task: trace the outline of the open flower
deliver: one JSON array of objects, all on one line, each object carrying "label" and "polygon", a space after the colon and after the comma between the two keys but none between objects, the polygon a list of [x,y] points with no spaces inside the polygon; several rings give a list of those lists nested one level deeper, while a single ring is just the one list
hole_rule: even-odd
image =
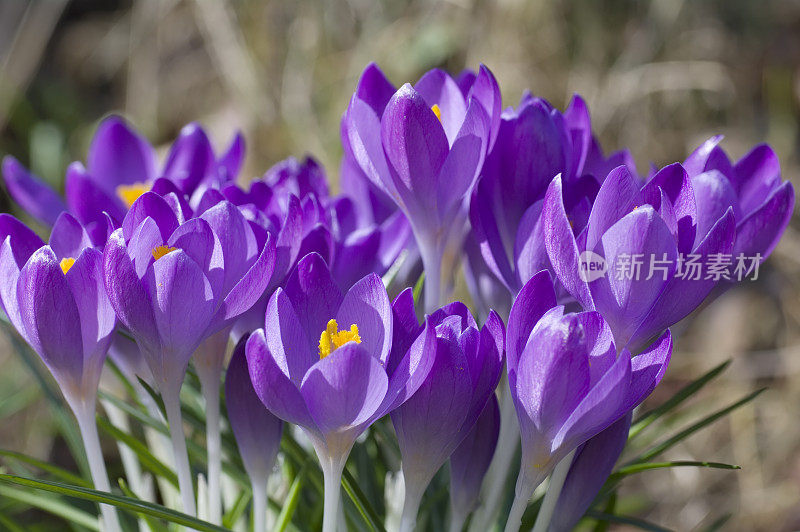
[{"label": "open flower", "polygon": [[[490,312],[485,325],[479,329],[467,307],[462,302],[455,302],[439,309],[427,318],[427,325],[435,328],[436,340],[432,349],[423,355],[433,359],[433,365],[424,382],[412,397],[392,412],[391,416],[400,447],[406,495],[401,530],[413,530],[420,502],[425,490],[435,474],[473,427],[499,381],[503,363],[504,327],[496,313]],[[406,345],[419,335],[425,334],[423,327],[417,324],[410,290],[405,290],[396,300],[393,306],[398,334],[403,330],[407,336],[400,345]]]},{"label": "open flower", "polygon": [[461,225],[458,221],[464,214],[464,199],[470,192],[496,134],[496,125],[500,110],[500,94],[496,82],[488,69],[482,67],[468,97],[464,96],[455,81],[441,70],[430,70],[413,87],[407,83],[395,92],[377,68],[371,64],[364,72],[343,119],[342,134],[345,150],[371,181],[395,201],[411,223],[426,272],[426,308],[433,310],[438,304],[442,254],[452,238],[461,238],[460,234],[451,234],[453,228]]},{"label": "open flower", "polygon": [[762,261],[771,253],[789,222],[794,207],[794,191],[790,182],[781,180],[780,165],[776,155],[769,145],[763,144],[757,146],[733,165],[719,144],[723,136],[715,136],[705,142],[686,159],[684,166],[689,175],[695,194],[699,233],[711,224],[728,208],[732,208],[736,222],[736,240],[733,250],[734,255],[743,254],[747,256],[760,255]]},{"label": "open flower", "polygon": [[[108,492],[110,487],[100,447],[95,420],[96,396],[102,368],[116,324],[116,317],[104,287],[101,252],[93,248],[86,230],[70,215],[63,212],[55,222],[49,243],[45,245],[29,228],[8,214],[0,214],[0,236],[3,240],[0,249],[0,301],[11,323],[39,356],[53,376],[77,419],[88,457],[93,481],[97,489]],[[107,529],[114,531],[119,530],[116,513],[112,507],[101,505]]]},{"label": "open flower", "polygon": [[[635,352],[653,338],[697,308],[721,280],[704,274],[698,277],[678,274],[679,258],[693,254],[699,263],[709,264],[714,256],[730,254],[733,248],[735,233],[734,211],[729,208],[717,213],[719,217],[712,222],[700,224],[691,181],[681,166],[675,163],[660,170],[643,186],[625,166],[614,169],[604,181],[591,208],[585,228],[576,236],[567,210],[562,178],[557,178],[551,183],[545,197],[542,215],[544,241],[552,268],[561,284],[585,310],[598,310],[611,328],[618,347],[627,346]],[[608,271],[594,278],[586,275],[587,259],[604,261]]]},{"label": "open flower", "polygon": [[331,531],[335,527],[342,470],[355,439],[373,422],[404,402],[417,390],[431,366],[426,355],[436,338],[431,325],[404,353],[392,349],[392,308],[381,280],[375,273],[364,277],[344,294],[339,290],[322,258],[316,254],[309,254],[300,261],[284,288],[279,288],[269,300],[264,328],[255,331],[248,340],[246,352],[250,374],[256,394],[271,412],[285,421],[299,425],[313,441],[326,481],[324,531]]},{"label": "open flower", "polygon": [[516,495],[506,530],[518,530],[522,514],[534,490],[555,467],[561,461],[579,446],[608,427],[644,400],[660,381],[664,374],[672,352],[672,341],[668,331],[636,358],[626,349],[618,350],[608,324],[598,312],[565,313],[563,306],[547,307],[555,302],[555,294],[548,272],[540,272],[522,288],[512,308],[508,323],[507,354],[509,385],[519,421],[522,443],[521,467],[516,486]]},{"label": "open flower", "polygon": [[196,218],[185,221],[167,200],[152,192],[147,192],[136,201],[126,216],[121,227],[112,234],[104,250],[104,268],[105,284],[116,314],[135,339],[153,375],[156,385],[164,398],[178,463],[185,512],[194,513],[194,498],[181,427],[179,393],[190,358],[200,343],[212,334],[228,326],[255,303],[267,287],[274,266],[275,252],[271,239],[259,239],[235,205],[223,200]]}]

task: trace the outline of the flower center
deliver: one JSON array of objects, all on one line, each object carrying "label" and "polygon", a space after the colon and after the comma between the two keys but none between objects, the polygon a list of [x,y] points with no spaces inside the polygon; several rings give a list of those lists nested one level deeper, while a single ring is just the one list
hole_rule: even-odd
[{"label": "flower center", "polygon": [[439,121],[441,122],[441,111],[438,105],[436,104],[434,104],[431,108],[431,109],[434,113]]},{"label": "flower center", "polygon": [[76,259],[71,257],[65,257],[67,258],[63,258],[60,262],[60,266],[62,270],[62,272],[66,275],[67,273],[74,264],[76,261]]},{"label": "flower center", "polygon": [[338,348],[343,346],[346,342],[352,342],[361,343],[361,339],[359,333],[358,328],[356,324],[351,324],[350,330],[338,331],[338,325],[335,319],[328,320],[328,322],[325,330],[321,333],[319,343],[319,355],[322,360]]},{"label": "flower center", "polygon": [[151,185],[143,182],[135,183],[129,185],[120,185],[116,188],[116,192],[119,198],[130,208],[133,204],[141,195],[150,190]]},{"label": "flower center", "polygon": [[152,254],[155,260],[157,260],[161,258],[167,254],[178,249],[175,247],[170,247],[165,245],[161,245],[156,247],[152,250]]}]

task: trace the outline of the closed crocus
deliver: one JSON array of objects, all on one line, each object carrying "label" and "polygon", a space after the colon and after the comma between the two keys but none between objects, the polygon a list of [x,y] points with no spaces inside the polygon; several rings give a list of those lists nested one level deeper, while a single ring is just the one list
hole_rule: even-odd
[{"label": "closed crocus", "polygon": [[736,163],[732,163],[723,149],[719,145],[723,136],[715,136],[704,143],[689,156],[683,165],[688,173],[695,193],[695,201],[697,206],[698,232],[711,224],[728,208],[732,208],[736,222],[736,239],[732,252],[732,256],[756,257],[762,261],[772,252],[788,224],[794,205],[794,191],[790,182],[781,180],[780,163],[770,145],[763,144],[756,146]]},{"label": "closed crocus", "polygon": [[152,189],[162,192],[165,186],[190,196],[201,184],[217,184],[236,179],[244,157],[244,141],[241,135],[236,135],[225,153],[217,157],[204,130],[196,123],[185,126],[171,148],[163,167],[159,169],[155,150],[150,143],[121,117],[112,115],[104,119],[99,125],[92,140],[85,165],[79,162],[72,163],[67,170],[65,178],[65,202],[37,177],[28,172],[17,160],[8,155],[3,161],[3,176],[10,194],[28,213],[50,226],[61,211],[68,210],[85,226],[94,243],[99,246],[105,244],[105,214],[117,225],[121,224],[127,210],[142,193]]},{"label": "closed crocus", "polygon": [[564,466],[557,469],[539,513],[535,530],[546,530],[575,449],[614,423],[647,397],[664,375],[672,350],[671,338],[668,331],[635,358],[624,348],[618,352],[610,326],[598,312],[565,313],[563,306],[547,307],[555,302],[555,294],[548,272],[540,272],[523,287],[513,305],[509,318],[507,340],[507,364],[509,383],[520,426],[522,445],[521,467],[516,486],[515,498],[506,526],[506,532],[518,530],[526,506],[536,487],[565,459]]},{"label": "closed crocus", "polygon": [[[116,324],[116,318],[103,284],[102,253],[94,249],[84,228],[69,214],[62,213],[55,222],[49,243],[45,245],[29,228],[8,214],[0,214],[0,236],[3,240],[0,249],[0,300],[9,320],[42,360],[58,384],[66,401],[76,417],[86,451],[94,484],[99,491],[111,492],[95,422],[96,396],[102,368]],[[116,513],[112,506],[101,505],[105,528],[114,531],[120,530]]]},{"label": "closed crocus", "polygon": [[452,454],[450,458],[450,532],[460,532],[469,514],[477,505],[483,479],[489,467],[494,453],[498,438],[500,426],[500,412],[496,396],[493,393],[478,419],[472,428]]},{"label": "closed crocus", "polygon": [[441,70],[428,71],[413,87],[407,83],[396,91],[376,66],[370,65],[363,73],[343,119],[342,140],[348,157],[355,161],[370,180],[396,202],[411,224],[426,273],[425,306],[431,311],[439,305],[442,256],[447,246],[463,236],[453,229],[463,226],[464,199],[470,192],[496,134],[495,125],[500,112],[500,93],[492,73],[483,66],[466,98],[454,80]]},{"label": "closed crocus", "polygon": [[188,363],[193,353],[204,339],[229,325],[256,302],[268,285],[274,265],[274,246],[268,238],[259,242],[250,225],[233,204],[224,201],[205,211],[201,217],[184,221],[166,199],[148,191],[136,201],[126,216],[121,227],[112,234],[104,250],[104,268],[105,284],[116,314],[135,339],[153,375],[156,386],[163,396],[168,416],[185,512],[194,513],[195,507],[191,477],[182,429],[179,394]]},{"label": "closed crocus", "polygon": [[[601,313],[613,331],[616,343],[635,352],[653,338],[697,308],[720,281],[720,276],[709,276],[706,271],[699,276],[683,274],[678,268],[680,257],[696,256],[697,262],[707,265],[720,255],[729,255],[733,249],[736,227],[733,209],[720,210],[713,221],[701,224],[692,183],[682,167],[676,163],[660,170],[644,186],[625,166],[614,169],[604,180],[589,214],[585,228],[576,236],[569,217],[562,178],[557,178],[551,183],[545,197],[542,215],[543,234],[548,257],[559,282],[585,310],[596,310]],[[599,264],[604,264],[608,271],[588,269]]]},{"label": "closed crocus", "polygon": [[265,532],[266,525],[267,481],[279,449],[283,424],[280,419],[271,414],[260,401],[254,390],[250,379],[245,352],[245,348],[249,335],[245,335],[239,341],[234,350],[225,378],[225,396],[229,422],[236,441],[243,464],[251,482],[253,497],[253,514],[254,532]]},{"label": "closed crocus", "polygon": [[256,393],[265,406],[277,417],[301,427],[313,443],[324,475],[325,487],[323,531],[332,532],[336,528],[342,471],[355,439],[372,423],[407,400],[419,387],[430,369],[430,359],[425,356],[435,343],[435,334],[431,325],[403,353],[392,349],[393,327],[391,306],[381,279],[375,274],[368,275],[343,294],[338,288],[322,258],[316,254],[309,254],[301,260],[283,288],[278,288],[269,300],[263,329],[256,330],[247,341],[246,352],[250,375]]},{"label": "closed crocus", "polygon": [[[420,502],[425,490],[435,474],[473,427],[497,385],[503,364],[504,329],[501,319],[491,311],[485,325],[479,329],[467,307],[463,303],[455,302],[439,309],[428,317],[426,326],[434,327],[436,338],[434,347],[423,355],[433,359],[432,367],[425,380],[413,396],[390,414],[400,447],[405,488],[405,499],[400,531],[414,530]],[[401,352],[416,336],[426,334],[425,328],[417,323],[410,288],[399,295],[393,305],[397,343]]]}]

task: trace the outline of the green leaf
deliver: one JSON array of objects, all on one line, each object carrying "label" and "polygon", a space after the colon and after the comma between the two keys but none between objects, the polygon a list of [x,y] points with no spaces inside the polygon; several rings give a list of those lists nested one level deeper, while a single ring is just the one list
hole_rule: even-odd
[{"label": "green leaf", "polygon": [[613,515],[592,510],[589,510],[585,516],[601,521],[612,523],[628,525],[644,530],[655,532],[670,532],[670,530],[644,520],[628,516],[618,515]]},{"label": "green leaf", "polygon": [[[40,493],[27,490],[15,489],[4,486],[0,486],[0,495],[9,499],[15,500],[59,517],[69,522],[75,523],[94,531],[99,531],[99,524],[96,516],[79,509],[57,498]],[[0,475],[2,478],[9,475]],[[86,488],[75,488],[78,489],[88,489]]]},{"label": "green leaf", "polygon": [[91,483],[76,475],[66,470],[59,467],[21,453],[0,449],[0,457],[2,457],[13,460],[32,466],[52,475],[67,483],[73,484],[84,487],[92,487]]},{"label": "green leaf", "polygon": [[356,507],[359,513],[372,530],[379,531],[383,530],[380,519],[366,497],[349,471],[345,470],[343,474],[342,484],[346,492]]},{"label": "green leaf", "polygon": [[633,423],[629,435],[629,439],[637,436],[641,431],[664,415],[677,407],[692,396],[721,373],[730,365],[731,360],[728,360],[711,369],[706,373],[682,388],[668,400],[658,407],[644,414]]},{"label": "green leaf", "polygon": [[296,476],[291,485],[284,503],[273,530],[280,532],[285,531],[290,524],[296,508],[298,504],[302,485],[305,479],[308,465],[304,465]]},{"label": "green leaf", "polygon": [[[150,516],[146,515],[142,515],[142,517],[152,532],[166,532],[166,528],[162,526]],[[139,498],[131,490],[128,486],[124,479],[118,479],[118,484],[123,493],[127,496],[133,498]]]},{"label": "green leaf", "polygon": [[226,528],[232,528],[236,524],[243,514],[247,507],[251,499],[252,494],[250,490],[243,490],[239,495],[232,509],[223,515],[222,525]]},{"label": "green leaf", "polygon": [[668,462],[653,462],[632,464],[621,468],[612,474],[610,478],[621,477],[650,470],[678,467],[695,467],[734,470],[740,470],[741,466],[723,463],[702,461],[670,461]]},{"label": "green leaf", "polygon": [[419,304],[422,294],[424,285],[425,277],[425,273],[424,270],[418,279],[414,287],[413,292],[413,299],[415,308],[419,308]]},{"label": "green leaf", "polygon": [[101,431],[127,446],[135,453],[143,467],[155,475],[164,478],[174,486],[178,488],[178,479],[176,473],[153,455],[146,445],[138,439],[116,427],[102,417],[98,416],[96,418],[98,427]]},{"label": "green leaf", "polygon": [[[228,532],[224,528],[198,519],[183,513],[172,510],[156,504],[125,496],[120,496],[87,488],[72,486],[52,481],[38,480],[4,474],[0,474],[0,481],[9,484],[28,487],[90,501],[109,504],[137,514],[147,515],[204,532]],[[15,493],[22,493],[17,490],[6,490]],[[96,519],[94,529],[97,530]]]},{"label": "green leaf", "polygon": [[167,419],[166,411],[165,406],[161,397],[159,393],[152,388],[149,384],[139,377],[136,377],[138,381],[143,388],[151,397],[154,401],[158,407],[163,417],[163,419]]},{"label": "green leaf", "polygon": [[767,388],[761,388],[751,393],[732,404],[709,415],[647,451],[630,461],[624,465],[629,465],[642,462],[646,462],[670,448],[699,430],[721,418],[731,412],[755,399],[759,395]]},{"label": "green leaf", "polygon": [[15,521],[10,517],[0,512],[0,524],[9,532],[25,532],[24,528]]}]

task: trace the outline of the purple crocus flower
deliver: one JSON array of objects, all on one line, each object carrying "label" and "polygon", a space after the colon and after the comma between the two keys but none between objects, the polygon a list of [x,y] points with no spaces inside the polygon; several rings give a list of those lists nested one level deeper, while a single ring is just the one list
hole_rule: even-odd
[{"label": "purple crocus flower", "polygon": [[239,341],[234,350],[225,378],[225,393],[228,418],[234,436],[246,471],[251,481],[253,496],[253,512],[254,532],[264,532],[266,527],[267,480],[275,461],[280,445],[283,423],[266,409],[256,394],[250,379],[245,352],[245,348],[249,335],[245,335]]},{"label": "purple crocus flower", "polygon": [[[694,255],[705,265],[715,256],[732,253],[735,235],[735,222],[733,209],[722,210],[712,223],[700,225],[691,182],[681,165],[675,164],[661,169],[644,186],[624,167],[615,168],[602,183],[584,228],[576,237],[567,212],[562,178],[557,178],[551,183],[545,197],[542,215],[544,241],[552,268],[561,284],[585,310],[598,310],[611,327],[617,346],[628,347],[635,352],[653,338],[694,310],[720,281],[704,274],[698,278],[679,274],[677,269],[680,256]],[[587,265],[598,262],[606,264],[608,271],[593,278],[586,270]]]},{"label": "purple crocus flower", "polygon": [[232,324],[233,320],[251,307],[266,289],[274,266],[275,250],[270,238],[260,241],[251,226],[233,204],[223,201],[202,213],[201,217],[184,221],[167,200],[152,192],[146,192],[134,203],[121,225],[110,237],[104,252],[104,271],[106,287],[116,314],[135,339],[154,376],[156,386],[163,396],[173,437],[185,512],[194,513],[191,477],[181,427],[179,392],[189,360],[201,342],[210,335]]},{"label": "purple crocus flower", "polygon": [[385,289],[378,275],[369,274],[344,294],[340,291],[323,259],[318,254],[309,254],[300,261],[284,288],[278,288],[269,300],[264,328],[255,331],[248,341],[246,351],[250,374],[256,394],[272,413],[285,421],[300,426],[313,442],[325,479],[325,505],[323,531],[330,532],[336,528],[341,474],[355,439],[372,423],[404,402],[417,391],[431,367],[429,353],[436,339],[432,324],[427,325],[424,332],[403,352],[392,349],[393,328],[392,309]]},{"label": "purple crocus flower", "polygon": [[[618,352],[610,326],[598,312],[564,313],[564,306],[555,306],[555,295],[549,273],[543,271],[536,275],[523,287],[513,305],[509,318],[507,340],[507,363],[509,383],[520,426],[522,445],[522,461],[516,487],[516,495],[505,531],[516,531],[528,501],[536,488],[559,462],[568,457],[567,467],[576,448],[611,425],[645,399],[662,378],[671,355],[672,341],[668,331],[636,358],[626,348]],[[539,519],[547,523],[560,486],[555,491],[555,500],[543,502]]]},{"label": "purple crocus flower", "polygon": [[28,213],[50,226],[61,211],[68,210],[85,226],[96,246],[105,243],[105,212],[117,226],[121,223],[126,211],[141,194],[151,189],[162,193],[166,187],[190,196],[200,184],[218,184],[235,179],[242,164],[244,153],[244,141],[240,133],[236,135],[226,152],[217,159],[206,133],[198,124],[193,123],[185,126],[173,144],[162,169],[159,171],[154,148],[120,116],[109,116],[100,123],[89,148],[86,165],[76,161],[68,167],[65,179],[65,202],[39,178],[31,174],[12,156],[5,157],[3,164],[3,176],[10,194]]},{"label": "purple crocus flower", "polygon": [[[103,284],[101,252],[93,248],[85,229],[70,214],[62,213],[56,220],[47,246],[26,226],[9,214],[0,214],[0,280],[0,302],[11,323],[39,356],[53,376],[75,416],[83,439],[94,484],[98,490],[110,492],[110,485],[102,455],[95,421],[96,399],[101,372],[116,324],[116,318]],[[112,531],[120,530],[116,512],[112,506],[101,505],[105,526]]]},{"label": "purple crocus flower", "polygon": [[500,426],[500,413],[497,398],[493,393],[475,424],[465,438],[453,452],[450,458],[450,497],[451,519],[450,528],[451,532],[460,532],[469,514],[477,505],[482,482],[491,462],[498,439]]},{"label": "purple crocus flower", "polygon": [[432,310],[438,306],[442,254],[453,237],[461,238],[460,234],[451,235],[453,228],[461,226],[464,199],[470,192],[495,137],[500,111],[500,95],[498,86],[490,71],[482,66],[468,96],[464,96],[455,81],[446,73],[437,69],[429,71],[413,86],[406,84],[396,91],[376,66],[372,64],[365,69],[343,119],[342,140],[348,157],[355,161],[370,180],[394,200],[407,217],[412,227],[426,272],[426,307]]},{"label": "purple crocus flower", "polygon": [[772,252],[788,224],[794,205],[794,191],[790,182],[781,180],[780,164],[776,155],[769,145],[759,144],[734,164],[719,145],[723,136],[715,136],[705,142],[690,155],[683,165],[689,175],[696,196],[698,233],[711,225],[728,208],[732,208],[736,222],[736,239],[732,252],[734,256],[742,254],[748,257],[759,256],[763,260]]},{"label": "purple crocus flower", "polygon": [[[424,356],[433,359],[432,367],[425,380],[413,396],[392,412],[391,416],[400,447],[405,485],[405,500],[400,531],[413,530],[422,496],[433,477],[473,427],[499,381],[503,363],[504,326],[496,313],[490,312],[485,325],[479,329],[467,307],[460,301],[441,308],[427,318],[426,327],[435,327],[436,343]],[[418,336],[426,334],[425,328],[417,323],[411,290],[407,288],[393,303],[396,346],[401,352]]]}]

